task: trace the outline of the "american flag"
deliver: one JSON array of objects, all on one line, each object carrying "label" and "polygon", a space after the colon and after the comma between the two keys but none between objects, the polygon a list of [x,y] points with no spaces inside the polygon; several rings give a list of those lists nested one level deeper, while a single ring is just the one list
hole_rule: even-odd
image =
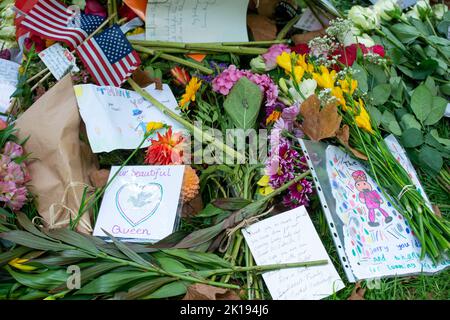
[{"label": "american flag", "polygon": [[141,62],[138,54],[132,49],[131,45],[118,25],[114,25],[85,42],[76,49],[78,55],[90,73],[97,82],[99,84],[119,87],[139,66]]},{"label": "american flag", "polygon": [[47,39],[58,41],[62,41],[73,49],[79,45],[102,24],[105,18],[95,15],[77,14],[63,4],[56,0],[39,0],[26,15],[22,21],[21,25],[32,33]]}]

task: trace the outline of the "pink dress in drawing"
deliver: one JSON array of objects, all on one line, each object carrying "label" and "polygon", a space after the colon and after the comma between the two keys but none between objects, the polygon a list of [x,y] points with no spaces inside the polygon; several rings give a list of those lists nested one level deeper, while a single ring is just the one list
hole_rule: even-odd
[{"label": "pink dress in drawing", "polygon": [[388,223],[392,221],[392,217],[381,207],[383,201],[377,191],[373,190],[372,186],[368,183],[366,174],[363,171],[359,170],[354,172],[353,172],[352,176],[355,181],[355,186],[359,193],[359,198],[361,202],[365,204],[368,210],[369,226],[376,227],[380,224],[374,220],[376,220],[375,210],[379,210],[385,218],[385,222]]}]

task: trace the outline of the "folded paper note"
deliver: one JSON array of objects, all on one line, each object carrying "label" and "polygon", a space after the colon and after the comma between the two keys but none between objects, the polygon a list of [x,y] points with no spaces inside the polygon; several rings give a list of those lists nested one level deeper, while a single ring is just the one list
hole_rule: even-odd
[{"label": "folded paper note", "polygon": [[[93,153],[108,152],[118,149],[134,149],[141,143],[146,131],[146,123],[153,121],[162,122],[172,127],[174,131],[179,131],[184,128],[169,117],[165,115],[149,102],[135,92],[115,87],[96,86],[91,84],[74,86],[81,116],[86,125],[89,140]],[[157,90],[154,83],[145,89],[150,94],[173,111],[178,113],[177,106],[177,102],[169,86],[164,83],[163,90]],[[143,146],[143,148],[148,146],[150,142],[146,141]]]},{"label": "folded paper note", "polygon": [[66,48],[62,47],[62,44],[57,43],[44,50],[38,54],[40,58],[44,63],[56,79],[59,80],[65,75],[70,72],[75,73],[79,71],[78,67],[76,65],[76,60],[74,55]]},{"label": "folded paper note", "polygon": [[14,62],[4,59],[0,59],[0,112],[5,114],[10,105],[11,95],[15,92],[18,81],[19,69],[20,65]]},{"label": "folded paper note", "polygon": [[228,0],[226,1],[214,0],[203,1],[199,0],[181,0],[159,1],[149,0],[147,5],[146,14],[146,40],[153,40],[182,42],[198,42],[199,38],[203,42],[244,42],[248,41],[246,22],[246,15],[248,4],[248,0]]},{"label": "folded paper note", "polygon": [[324,265],[281,270],[263,273],[263,277],[274,300],[315,300],[324,298],[343,288],[344,286],[321,241],[304,206],[274,216],[252,225],[242,231],[255,260],[258,265],[304,262],[315,260],[328,260],[328,264]]},{"label": "folded paper note", "polygon": [[[117,238],[133,242],[156,242],[171,234],[174,230],[177,221],[180,195],[185,166],[125,166],[112,181],[105,193],[94,230],[94,236],[107,237],[105,231]],[[111,167],[110,180],[121,167]]]},{"label": "folded paper note", "polygon": [[[428,256],[420,260],[421,248],[420,243],[414,234],[405,218],[397,211],[394,205],[394,200],[386,197],[381,189],[367,172],[363,165],[338,147],[310,141],[300,140],[301,145],[313,174],[319,197],[323,207],[338,253],[347,276],[350,282],[359,280],[411,274],[423,272],[430,273],[440,271],[450,265],[450,260],[444,260],[435,265]],[[416,174],[404,151],[392,135],[385,139],[390,150],[399,163],[406,169],[418,190],[429,203]]]}]

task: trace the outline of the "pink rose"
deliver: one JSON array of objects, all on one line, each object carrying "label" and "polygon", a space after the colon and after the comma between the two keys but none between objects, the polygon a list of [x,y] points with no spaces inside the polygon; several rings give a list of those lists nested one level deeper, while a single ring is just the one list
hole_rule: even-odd
[{"label": "pink rose", "polygon": [[86,0],[85,13],[86,14],[90,14],[100,16],[106,18],[107,16],[107,12],[105,8],[96,0]]}]

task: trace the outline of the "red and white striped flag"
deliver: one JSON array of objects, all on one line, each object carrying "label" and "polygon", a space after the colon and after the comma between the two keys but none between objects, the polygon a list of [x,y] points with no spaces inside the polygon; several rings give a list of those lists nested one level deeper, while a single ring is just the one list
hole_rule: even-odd
[{"label": "red and white striped flag", "polygon": [[80,44],[101,25],[104,20],[102,16],[81,14],[79,16],[73,11],[63,4],[56,0],[38,0],[26,14],[21,22],[21,26],[28,30],[32,33],[44,38],[59,41],[63,41],[73,49]]},{"label": "red and white striped flag", "polygon": [[106,85],[120,87],[122,83],[126,81],[139,66],[141,62],[138,54],[134,50],[124,34],[118,25],[113,25],[110,28],[86,41],[76,49],[78,55],[94,79],[101,85]]}]

